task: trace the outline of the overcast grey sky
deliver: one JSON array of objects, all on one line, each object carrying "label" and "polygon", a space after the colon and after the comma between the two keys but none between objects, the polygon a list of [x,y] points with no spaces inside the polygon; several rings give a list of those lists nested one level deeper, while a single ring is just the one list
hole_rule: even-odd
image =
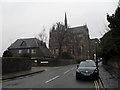
[{"label": "overcast grey sky", "polygon": [[63,22],[64,21],[64,17],[65,11],[67,14],[68,24],[72,27],[79,26],[83,26],[81,25],[87,24],[88,26],[90,37],[91,38],[99,38],[103,36],[100,33],[104,34],[105,28],[105,23],[107,26],[106,14],[109,13],[110,15],[114,13],[117,6],[119,0],[2,0],[2,2],[0,4],[0,34],[1,38],[0,43],[0,56],[1,56],[3,51],[7,49],[8,46],[16,40],[20,38],[36,37],[41,31],[44,27],[46,30],[48,35],[48,32],[53,24],[54,24],[59,21]]}]

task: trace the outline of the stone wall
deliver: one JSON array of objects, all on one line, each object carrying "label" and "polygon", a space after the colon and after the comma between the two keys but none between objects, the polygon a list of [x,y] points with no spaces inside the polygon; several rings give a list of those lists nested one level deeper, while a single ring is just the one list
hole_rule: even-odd
[{"label": "stone wall", "polygon": [[107,64],[111,66],[116,68],[120,68],[120,58],[112,58],[108,60]]},{"label": "stone wall", "polygon": [[112,57],[114,58],[107,59],[103,59],[103,64],[105,64],[115,68],[120,69],[120,57]]},{"label": "stone wall", "polygon": [[27,58],[22,58],[18,57],[20,58],[2,58],[2,74],[6,74],[14,72],[22,71],[26,70],[30,70],[31,68],[31,59]]}]

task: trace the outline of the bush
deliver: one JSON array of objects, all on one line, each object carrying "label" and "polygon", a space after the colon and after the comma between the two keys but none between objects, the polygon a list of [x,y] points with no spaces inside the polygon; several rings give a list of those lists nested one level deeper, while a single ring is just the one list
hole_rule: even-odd
[{"label": "bush", "polygon": [[102,56],[104,58],[112,58],[114,56],[120,56],[120,9],[119,6],[116,10],[115,14],[114,14],[111,16],[107,15],[107,19],[109,23],[108,27],[110,28],[110,31],[105,34],[101,39],[100,48],[99,52],[101,52],[98,54],[102,54],[99,56]]},{"label": "bush", "polygon": [[22,59],[26,60],[30,60],[26,57],[2,57],[2,60],[24,60]]},{"label": "bush", "polygon": [[22,57],[26,57],[31,58],[31,55],[29,53],[25,53],[20,56]]},{"label": "bush", "polygon": [[63,52],[61,55],[62,58],[65,59],[73,59],[73,58],[69,52]]},{"label": "bush", "polygon": [[11,52],[8,50],[4,51],[2,58],[3,57],[12,57],[13,56],[12,52]]},{"label": "bush", "polygon": [[2,57],[2,74],[7,74],[16,72],[20,71],[29,70],[31,69],[31,62],[30,58],[22,57]]}]

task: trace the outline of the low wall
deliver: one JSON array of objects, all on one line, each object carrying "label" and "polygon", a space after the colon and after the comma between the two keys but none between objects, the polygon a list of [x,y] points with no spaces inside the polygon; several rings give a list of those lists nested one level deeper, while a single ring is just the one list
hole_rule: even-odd
[{"label": "low wall", "polygon": [[[75,64],[77,63],[76,60],[67,60],[61,59],[63,60],[38,60],[37,65],[40,66],[62,66],[66,65]],[[45,61],[49,63],[42,63],[40,62],[44,62]]]},{"label": "low wall", "polygon": [[17,58],[11,58],[13,57],[9,58],[11,57],[7,58],[2,58],[2,74],[6,74],[14,72],[22,71],[26,70],[30,70],[31,68],[31,60],[28,58],[19,58],[21,57]]},{"label": "low wall", "polygon": [[111,66],[115,68],[120,69],[120,57],[112,57],[114,58],[107,59],[103,59],[103,64]]}]

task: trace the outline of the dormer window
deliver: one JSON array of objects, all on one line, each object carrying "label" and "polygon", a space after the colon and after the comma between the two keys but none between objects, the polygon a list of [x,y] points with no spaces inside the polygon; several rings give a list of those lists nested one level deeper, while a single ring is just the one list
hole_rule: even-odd
[{"label": "dormer window", "polygon": [[22,46],[26,46],[26,42],[25,41],[21,41],[23,42],[19,45]]}]

